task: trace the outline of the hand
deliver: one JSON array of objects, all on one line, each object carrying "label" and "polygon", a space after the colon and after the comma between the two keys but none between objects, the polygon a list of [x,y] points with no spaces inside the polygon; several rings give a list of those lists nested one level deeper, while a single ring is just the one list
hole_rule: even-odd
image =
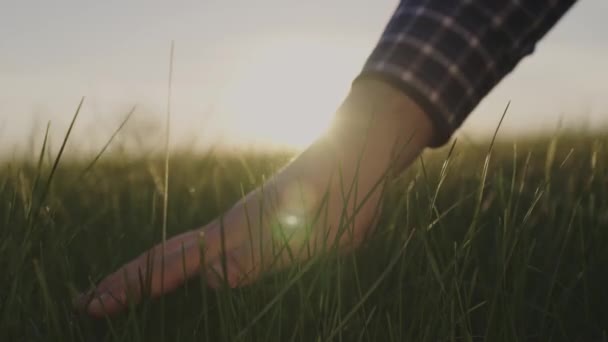
[{"label": "hand", "polygon": [[[356,83],[338,112],[331,130],[272,178],[261,188],[250,193],[225,214],[221,222],[217,220],[203,228],[182,234],[166,241],[163,254],[162,244],[154,247],[101,281],[92,293],[80,296],[76,302],[77,307],[96,317],[113,314],[125,308],[128,299],[137,302],[144,296],[156,297],[173,290],[202,270],[209,285],[216,288],[224,281],[231,287],[242,286],[253,282],[266,272],[272,272],[287,266],[296,259],[303,260],[323,251],[318,248],[321,239],[326,246],[336,243],[342,251],[354,248],[364,239],[377,211],[382,187],[389,169],[400,170],[411,163],[430,142],[433,134],[431,122],[421,109],[399,91],[379,81],[361,81]],[[327,221],[315,225],[305,235],[301,228],[289,230],[289,226],[299,226],[319,210],[321,205],[325,205]],[[348,234],[339,235],[340,221],[344,212],[352,219]],[[344,198],[344,186],[349,187],[356,183],[358,198]],[[268,248],[273,244],[278,244],[281,248]],[[308,195],[301,198],[302,189]],[[327,200],[321,200],[326,193]],[[280,232],[277,237],[276,226]]]}]

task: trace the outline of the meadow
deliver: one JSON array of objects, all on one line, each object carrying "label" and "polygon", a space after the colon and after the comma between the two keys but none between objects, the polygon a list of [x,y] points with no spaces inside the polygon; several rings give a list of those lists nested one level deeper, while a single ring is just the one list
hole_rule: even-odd
[{"label": "meadow", "polygon": [[[608,341],[608,135],[563,132],[541,137],[480,143],[462,141],[425,153],[408,171],[391,181],[375,234],[353,254],[328,253],[266,277],[254,285],[239,289],[207,289],[201,279],[195,279],[162,300],[148,300],[113,318],[96,320],[77,313],[72,306],[74,295],[162,239],[164,155],[160,154],[128,154],[112,148],[97,156],[63,157],[42,147],[39,159],[6,159],[0,166],[0,341],[489,341]],[[184,150],[171,153],[169,173],[167,231],[168,236],[208,223],[294,156],[289,153],[203,153]]]}]

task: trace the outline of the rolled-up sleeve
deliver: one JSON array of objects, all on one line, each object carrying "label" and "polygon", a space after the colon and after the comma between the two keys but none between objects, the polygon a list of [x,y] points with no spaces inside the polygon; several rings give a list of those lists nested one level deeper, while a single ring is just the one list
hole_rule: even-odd
[{"label": "rolled-up sleeve", "polygon": [[355,81],[367,78],[381,79],[402,90],[420,106],[430,117],[434,124],[436,136],[431,146],[443,145],[488,92],[526,56],[532,53],[536,44],[572,6],[577,0],[402,0],[384,31],[378,43]]}]

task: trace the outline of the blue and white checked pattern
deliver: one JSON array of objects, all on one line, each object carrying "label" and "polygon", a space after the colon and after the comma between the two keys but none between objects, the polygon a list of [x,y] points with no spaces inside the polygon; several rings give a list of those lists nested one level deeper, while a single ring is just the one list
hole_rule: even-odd
[{"label": "blue and white checked pattern", "polygon": [[577,0],[402,0],[362,71],[355,81],[365,78],[375,78],[383,80],[401,89],[424,109],[434,122],[437,134],[433,146],[443,145],[486,94],[526,56],[533,52],[535,45]]}]

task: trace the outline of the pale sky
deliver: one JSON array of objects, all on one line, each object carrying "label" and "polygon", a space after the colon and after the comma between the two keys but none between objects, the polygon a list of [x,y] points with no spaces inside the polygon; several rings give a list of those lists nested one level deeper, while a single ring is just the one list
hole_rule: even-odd
[{"label": "pale sky", "polygon": [[[162,128],[149,123],[162,119],[166,108],[170,41],[175,40],[175,51],[172,114],[172,141],[176,144],[195,143],[202,146],[220,142],[248,146],[254,143],[272,143],[302,147],[319,133],[341,101],[374,45],[397,3],[393,0],[296,0],[104,1],[14,1],[0,0],[0,142],[4,149],[26,145],[33,133],[41,138],[46,121],[52,120],[52,134],[58,137],[64,133],[68,122],[81,96],[87,96],[81,118],[75,129],[76,146],[97,148],[118,124],[122,115],[133,105],[139,105],[131,127],[122,137],[145,135],[153,141],[163,141]],[[608,121],[608,0],[580,0],[537,47],[535,54],[525,60],[486,98],[465,123],[461,132],[473,138],[493,130],[507,101],[513,102],[504,126],[504,134],[517,135],[532,131],[556,129],[558,122],[595,127]]]}]

